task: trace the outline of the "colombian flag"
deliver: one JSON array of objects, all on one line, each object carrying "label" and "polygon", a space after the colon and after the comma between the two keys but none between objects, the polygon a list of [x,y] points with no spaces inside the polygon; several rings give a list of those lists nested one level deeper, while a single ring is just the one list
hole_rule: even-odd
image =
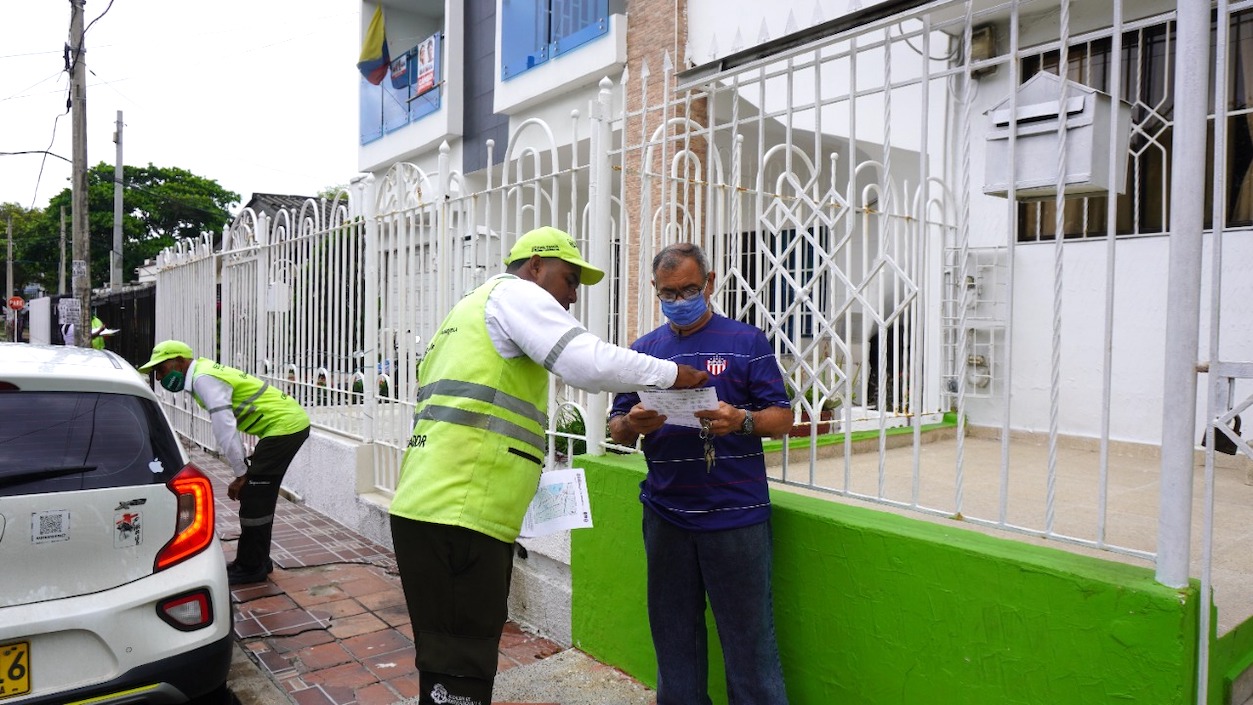
[{"label": "colombian flag", "polygon": [[378,5],[365,35],[359,60],[357,66],[361,73],[371,84],[379,85],[387,75],[390,63],[390,57],[385,32],[382,6]]}]

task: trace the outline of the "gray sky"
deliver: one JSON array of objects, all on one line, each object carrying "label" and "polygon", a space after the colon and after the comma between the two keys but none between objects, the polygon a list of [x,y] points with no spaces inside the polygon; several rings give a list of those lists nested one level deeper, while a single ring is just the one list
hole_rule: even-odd
[{"label": "gray sky", "polygon": [[[359,4],[345,0],[220,0],[211,4],[172,0],[113,0],[86,0],[85,25],[105,13],[86,33],[88,165],[116,162],[113,135],[118,109],[123,112],[124,165],[181,167],[239,194],[244,203],[253,192],[311,195],[326,187],[346,183],[356,173]],[[70,0],[0,0],[0,152],[45,150],[72,159],[72,123],[66,105],[69,78],[64,69],[63,48],[69,35]],[[0,155],[0,203],[15,202],[24,207],[45,208],[50,197],[67,187],[72,165],[56,157]]]}]

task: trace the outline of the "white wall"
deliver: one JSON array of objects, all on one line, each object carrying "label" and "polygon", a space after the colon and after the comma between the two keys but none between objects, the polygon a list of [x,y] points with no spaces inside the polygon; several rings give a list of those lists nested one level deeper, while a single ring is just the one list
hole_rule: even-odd
[{"label": "white wall", "polygon": [[51,325],[52,317],[51,300],[48,296],[29,300],[27,304],[29,316],[27,327],[30,344],[52,344]]},{"label": "white wall", "polygon": [[386,546],[391,546],[390,531],[386,518],[385,501],[371,495],[373,476],[371,447],[357,441],[314,429],[284,477],[283,488],[321,513],[350,528],[371,540]]},{"label": "white wall", "polygon": [[[775,39],[798,29],[809,27],[845,14],[853,4],[839,0],[775,0],[771,2],[756,0],[687,0],[688,28],[687,55],[693,65],[701,65],[755,45],[766,39]],[[877,3],[863,2],[866,7]]]},{"label": "white wall", "polygon": [[[1163,414],[1170,400],[1163,400],[1163,381],[1167,279],[1169,272],[1169,238],[1163,235],[1119,240],[1116,246],[1113,320],[1110,440],[1155,444],[1160,440]],[[1065,243],[1062,259],[1061,363],[1059,373],[1059,429],[1060,433],[1095,438],[1100,434],[1104,367],[1107,245],[1103,240]],[[1049,428],[1055,247],[1049,243],[1016,246],[1014,306],[1010,323],[1012,352],[1011,428],[1045,432]],[[1220,359],[1246,360],[1253,349],[1253,279],[1247,274],[1247,262],[1253,261],[1253,232],[1229,233],[1224,243],[1223,302]],[[1206,235],[1204,280],[1202,284],[1201,338],[1196,359],[1209,360],[1209,289],[1212,235]],[[1002,399],[998,397],[968,401],[967,410],[973,423],[999,426],[1002,420]],[[1197,439],[1206,417],[1206,375],[1198,383]],[[1238,399],[1253,393],[1253,384],[1244,381],[1237,386]]]}]

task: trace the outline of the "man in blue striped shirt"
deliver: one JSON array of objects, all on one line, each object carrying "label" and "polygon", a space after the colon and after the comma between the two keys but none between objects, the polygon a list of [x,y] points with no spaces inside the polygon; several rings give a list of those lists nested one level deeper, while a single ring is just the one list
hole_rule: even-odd
[{"label": "man in blue striped shirt", "polygon": [[650,355],[708,371],[719,400],[717,408],[697,413],[702,429],[664,423],[667,418],[642,406],[636,393],[617,394],[608,427],[615,442],[632,446],[641,435],[649,471],[641,486],[644,544],[647,561],[649,618],[658,664],[657,705],[697,705],[709,703],[705,597],[709,598],[722,641],[730,702],[758,705],[784,705],[787,701],[772,615],[770,505],[761,438],[786,434],[794,419],[774,351],[762,330],[714,313],[709,306],[715,277],[701,248],[686,242],[664,248],[653,260],[653,284],[668,322],[637,340],[631,348]]}]

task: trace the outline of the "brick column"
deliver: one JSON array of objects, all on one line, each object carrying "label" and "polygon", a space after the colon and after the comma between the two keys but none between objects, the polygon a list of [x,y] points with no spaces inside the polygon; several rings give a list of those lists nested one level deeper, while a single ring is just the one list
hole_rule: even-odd
[{"label": "brick column", "polygon": [[[648,296],[651,291],[651,272],[646,261],[641,272],[639,257],[643,234],[653,221],[652,213],[640,213],[643,198],[641,174],[644,168],[641,141],[648,139],[666,119],[685,116],[703,126],[707,124],[707,105],[703,98],[693,101],[689,108],[682,94],[670,95],[671,109],[663,115],[662,106],[673,83],[667,84],[663,63],[667,51],[676,73],[688,68],[684,58],[687,38],[687,0],[628,0],[627,59],[629,77],[625,92],[627,117],[623,123],[622,143],[627,147],[624,154],[625,186],[623,195],[623,206],[630,218],[631,230],[622,235],[630,253],[623,265],[627,293],[623,313],[625,317],[625,342],[632,341],[646,331],[636,330],[637,304],[641,290]],[[709,177],[708,153],[703,135],[691,137],[689,147],[704,165],[704,179]],[[655,211],[664,202],[661,181],[654,179],[651,190],[651,210]],[[660,160],[662,151],[659,147],[649,168],[654,173],[664,173],[670,168]],[[647,83],[647,99],[649,110],[642,115],[636,114],[644,107],[645,93],[642,78],[646,62],[650,73]],[[665,152],[672,157],[680,142],[667,148]],[[659,246],[659,233],[653,236],[652,252]],[[687,188],[689,202],[696,196],[689,184]],[[668,135],[681,135],[683,131],[671,129]],[[704,223],[695,223],[694,228],[702,228]],[[693,240],[699,236],[699,231],[691,234]]]}]

